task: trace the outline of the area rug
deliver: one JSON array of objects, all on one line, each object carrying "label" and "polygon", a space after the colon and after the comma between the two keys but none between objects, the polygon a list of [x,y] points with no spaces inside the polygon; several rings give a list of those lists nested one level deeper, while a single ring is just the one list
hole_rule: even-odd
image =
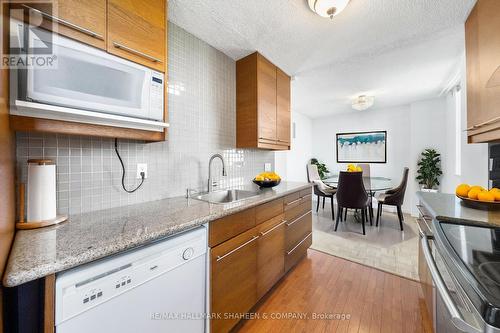
[{"label": "area rug", "polygon": [[418,281],[418,243],[419,237],[415,219],[405,214],[404,232],[400,231],[397,215],[389,212],[384,212],[381,222],[381,226],[377,227],[366,224],[366,237],[362,233],[360,223],[355,219],[353,214],[349,214],[347,222],[341,222],[337,232],[335,232],[330,210],[321,211],[317,214],[313,212],[313,242],[310,248],[329,254],[400,276],[406,278]]}]

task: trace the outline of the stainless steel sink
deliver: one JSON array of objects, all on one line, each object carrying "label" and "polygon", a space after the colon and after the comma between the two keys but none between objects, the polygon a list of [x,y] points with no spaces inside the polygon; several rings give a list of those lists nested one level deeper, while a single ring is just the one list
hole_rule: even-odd
[{"label": "stainless steel sink", "polygon": [[235,189],[228,190],[221,190],[192,196],[193,199],[204,201],[211,203],[229,203],[234,202],[253,197],[257,196],[261,193],[259,191],[255,191]]}]

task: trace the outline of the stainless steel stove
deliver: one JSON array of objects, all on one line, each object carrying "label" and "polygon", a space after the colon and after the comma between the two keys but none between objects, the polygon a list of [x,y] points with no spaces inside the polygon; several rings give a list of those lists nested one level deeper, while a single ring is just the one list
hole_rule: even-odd
[{"label": "stainless steel stove", "polygon": [[[437,333],[460,332],[500,332],[500,227],[489,227],[474,225],[467,225],[433,221],[434,253],[431,253],[429,245],[426,258],[435,286],[435,329]],[[422,239],[424,246],[428,245],[429,240]]]}]

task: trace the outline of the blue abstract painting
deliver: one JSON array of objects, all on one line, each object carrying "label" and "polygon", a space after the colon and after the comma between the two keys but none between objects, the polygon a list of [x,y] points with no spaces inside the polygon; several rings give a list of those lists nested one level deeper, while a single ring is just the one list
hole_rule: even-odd
[{"label": "blue abstract painting", "polygon": [[337,160],[338,163],[387,163],[387,149],[386,145],[387,141],[387,131],[374,131],[372,132],[342,133],[336,133],[337,142],[336,144]]}]

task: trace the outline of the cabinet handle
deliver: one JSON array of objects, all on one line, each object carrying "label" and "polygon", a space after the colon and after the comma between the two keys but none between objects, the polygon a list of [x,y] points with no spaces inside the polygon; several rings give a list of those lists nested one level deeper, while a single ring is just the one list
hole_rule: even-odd
[{"label": "cabinet handle", "polygon": [[277,140],[278,142],[289,143],[289,140],[282,140],[279,139]]},{"label": "cabinet handle", "polygon": [[488,125],[492,124],[496,122],[500,121],[500,117],[496,117],[494,118],[479,124],[474,125],[466,129],[467,131],[472,130]]},{"label": "cabinet handle", "polygon": [[264,232],[261,232],[260,235],[261,237],[266,235],[279,227],[286,223],[286,220],[283,220],[282,222],[268,230]]},{"label": "cabinet handle", "polygon": [[288,250],[287,255],[289,255],[295,251],[311,234],[312,236],[312,232],[310,232],[307,236],[296,245],[289,251]]},{"label": "cabinet handle", "polygon": [[159,59],[142,52],[126,46],[120,43],[116,42],[113,41],[113,46],[116,48],[124,50],[128,52],[139,56],[149,60],[153,62],[157,62],[161,63],[163,61]]},{"label": "cabinet handle", "polygon": [[302,197],[299,197],[299,198],[288,203],[286,203],[286,206],[292,205],[296,203],[297,202],[301,201],[302,199]]},{"label": "cabinet handle", "polygon": [[85,34],[98,39],[103,40],[104,40],[104,37],[100,34],[93,31],[80,26],[63,19],[57,17],[44,12],[32,7],[26,5],[22,5],[22,7],[26,8],[39,14],[44,17],[49,19],[57,23],[65,26]]},{"label": "cabinet handle", "polygon": [[417,208],[419,212],[422,216],[423,219],[428,222],[432,222],[432,217],[424,213],[422,205],[416,205]]},{"label": "cabinet handle", "polygon": [[286,226],[290,226],[292,225],[299,220],[310,213],[312,211],[308,211],[291,222],[286,224]]},{"label": "cabinet handle", "polygon": [[256,240],[256,239],[260,237],[257,236],[253,236],[251,239],[234,249],[225,254],[221,256],[217,256],[217,257],[216,261],[218,262],[222,260],[226,257],[239,250],[249,244]]}]

